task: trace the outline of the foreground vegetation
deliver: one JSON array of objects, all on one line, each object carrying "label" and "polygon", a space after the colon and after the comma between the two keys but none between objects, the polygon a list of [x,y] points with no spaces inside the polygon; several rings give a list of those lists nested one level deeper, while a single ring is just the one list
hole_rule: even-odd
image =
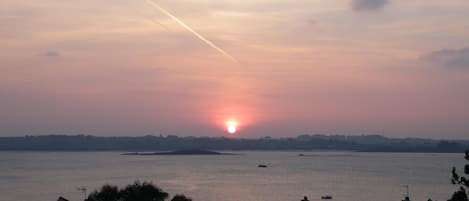
[{"label": "foreground vegetation", "polygon": [[[452,174],[452,183],[459,186],[460,187],[458,191],[456,191],[448,201],[468,201],[468,191],[467,191],[469,187],[469,164],[464,165],[464,174],[467,176],[460,176],[457,172],[455,167],[453,167]],[[469,163],[469,151],[466,151],[465,158]]]},{"label": "foreground vegetation", "polygon": [[[169,194],[153,184],[149,182],[141,182],[137,181],[132,184],[128,185],[124,188],[120,189],[116,186],[107,184],[101,187],[101,189],[94,191],[89,195],[85,201],[165,201],[169,196]],[[192,199],[181,194],[182,195],[175,195],[170,201],[192,201]]]}]

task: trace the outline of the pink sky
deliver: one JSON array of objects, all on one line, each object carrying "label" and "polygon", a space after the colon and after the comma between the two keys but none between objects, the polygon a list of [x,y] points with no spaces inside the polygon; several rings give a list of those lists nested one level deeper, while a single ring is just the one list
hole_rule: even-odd
[{"label": "pink sky", "polygon": [[[469,139],[469,23],[468,19],[469,0],[442,1],[438,0],[303,0],[298,1],[268,0],[213,1],[207,0],[154,1],[208,41],[203,41],[167,15],[143,1],[103,0],[63,1],[53,0],[33,1],[3,0],[0,6],[0,136],[47,134],[135,135],[160,134],[226,136],[226,121],[232,119],[239,122],[238,137],[285,136],[319,133],[326,134],[380,134],[392,137],[411,137]],[[234,62],[221,52],[225,52],[239,61]],[[216,50],[210,43],[223,51]]]}]

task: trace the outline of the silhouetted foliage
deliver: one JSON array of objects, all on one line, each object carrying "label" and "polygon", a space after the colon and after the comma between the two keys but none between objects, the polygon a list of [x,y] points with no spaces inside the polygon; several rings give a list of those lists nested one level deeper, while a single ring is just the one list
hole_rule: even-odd
[{"label": "silhouetted foliage", "polygon": [[91,193],[90,193],[88,197],[85,201],[115,201],[119,200],[119,191],[117,186],[107,185],[103,185],[99,191],[94,191]]},{"label": "silhouetted foliage", "polygon": [[168,199],[168,193],[165,192],[151,183],[145,182],[141,183],[137,181],[133,184],[129,185],[124,189],[122,189],[120,193],[120,197],[122,201],[164,201],[167,197]]},{"label": "silhouetted foliage", "polygon": [[[464,168],[464,174],[468,176],[460,176],[456,171],[456,169],[457,168],[453,167],[452,174],[452,183],[460,186],[460,189],[453,194],[451,198],[447,201],[468,201],[467,190],[468,187],[469,189],[469,180],[465,177],[469,176],[469,164],[466,164]],[[465,155],[465,159],[469,162],[469,151],[466,151]]]},{"label": "silhouetted foliage", "polygon": [[[141,182],[137,181],[132,184],[128,185],[124,188],[120,189],[116,186],[110,185],[106,185],[102,186],[100,190],[94,191],[91,193],[85,201],[162,201],[166,200],[170,195],[150,182]],[[192,199],[181,194],[178,194],[172,198],[172,201],[192,201]]]},{"label": "silhouetted foliage", "polygon": [[187,197],[184,195],[178,195],[180,194],[176,195],[170,200],[173,201],[192,201],[192,199],[188,197]]},{"label": "silhouetted foliage", "polygon": [[459,191],[458,191],[453,194],[451,199],[448,200],[450,201],[467,201],[468,199],[466,190],[462,187],[461,187]]},{"label": "silhouetted foliage", "polygon": [[70,201],[62,197],[59,197],[57,201]]}]

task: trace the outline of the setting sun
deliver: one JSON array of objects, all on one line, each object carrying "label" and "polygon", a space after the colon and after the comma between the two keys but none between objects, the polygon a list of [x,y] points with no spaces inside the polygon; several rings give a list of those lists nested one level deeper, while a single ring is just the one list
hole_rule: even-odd
[{"label": "setting sun", "polygon": [[228,133],[233,134],[237,132],[237,127],[238,123],[236,121],[230,120],[232,121],[227,121],[226,124]]}]

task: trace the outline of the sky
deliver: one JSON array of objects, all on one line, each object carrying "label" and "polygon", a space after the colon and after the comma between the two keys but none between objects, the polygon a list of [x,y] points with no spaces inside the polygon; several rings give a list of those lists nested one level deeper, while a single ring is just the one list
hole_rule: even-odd
[{"label": "sky", "polygon": [[469,139],[469,1],[465,0],[253,0],[100,0],[65,1],[53,0],[30,1],[22,0],[1,0],[0,6],[0,136],[13,136],[55,134],[86,134],[104,136],[132,136],[170,134],[185,136],[230,136],[226,130],[226,121],[237,121],[236,137],[251,138],[266,136],[285,137],[307,134],[343,134],[348,135],[379,134],[391,137],[412,137],[446,139]]}]

